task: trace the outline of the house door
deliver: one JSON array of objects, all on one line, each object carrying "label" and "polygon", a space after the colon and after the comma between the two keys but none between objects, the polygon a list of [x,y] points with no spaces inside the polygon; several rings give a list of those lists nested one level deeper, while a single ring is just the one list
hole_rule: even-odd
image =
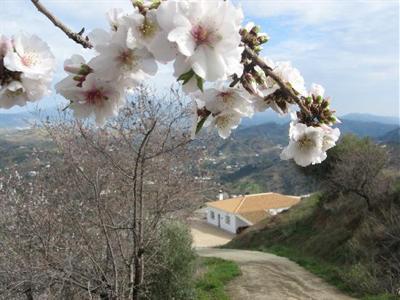
[{"label": "house door", "polygon": [[221,217],[219,213],[218,216],[218,226],[220,229],[221,225],[221,223],[220,225],[221,221]]}]

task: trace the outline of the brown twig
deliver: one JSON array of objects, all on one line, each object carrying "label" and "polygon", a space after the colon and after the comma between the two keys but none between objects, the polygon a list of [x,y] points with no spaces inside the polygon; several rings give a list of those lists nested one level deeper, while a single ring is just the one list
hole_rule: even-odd
[{"label": "brown twig", "polygon": [[311,113],[308,108],[304,105],[303,101],[294,93],[293,89],[288,87],[286,83],[285,83],[273,72],[272,68],[267,65],[262,58],[259,57],[253,50],[246,46],[245,51],[248,57],[252,60],[254,64],[258,65],[264,72],[267,76],[271,77],[279,86],[282,91],[296,103],[303,112],[307,115],[311,115]]},{"label": "brown twig", "polygon": [[41,4],[39,0],[30,0],[33,4],[38,10],[40,12],[46,16],[53,24],[64,32],[69,38],[73,40],[77,43],[81,45],[85,48],[92,48],[93,46],[89,41],[87,37],[83,37],[81,33],[75,33],[70,29],[66,26],[57,18],[45,7]]}]

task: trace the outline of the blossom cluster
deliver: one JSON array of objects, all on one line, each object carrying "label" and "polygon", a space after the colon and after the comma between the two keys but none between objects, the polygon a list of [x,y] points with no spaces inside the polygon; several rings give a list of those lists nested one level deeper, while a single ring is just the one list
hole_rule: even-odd
[{"label": "blossom cluster", "polygon": [[10,38],[0,34],[0,108],[10,108],[16,105],[23,106],[28,102],[33,102],[38,100],[49,93],[50,86],[55,66],[55,58],[51,52],[47,44],[35,35],[30,35],[22,33]]},{"label": "blossom cluster", "polygon": [[[256,62],[253,53],[259,58],[263,46],[270,38],[264,33],[260,33],[260,28],[252,23],[243,26],[243,11],[228,1],[190,0],[176,0],[160,1],[156,0],[151,2],[134,1],[134,10],[127,12],[115,8],[108,13],[109,30],[95,29],[87,37],[96,54],[88,62],[81,55],[74,55],[64,63],[64,70],[69,74],[55,86],[57,92],[70,101],[69,107],[77,118],[95,117],[97,124],[103,125],[109,117],[116,116],[125,103],[126,93],[135,88],[157,72],[158,64],[172,63],[177,81],[181,82],[183,91],[192,98],[195,106],[193,132],[197,133],[202,127],[215,128],[222,138],[227,138],[240,123],[243,117],[250,117],[255,113],[271,109],[282,115],[290,113],[295,104],[301,107],[292,121],[289,134],[290,142],[281,155],[282,159],[293,159],[301,166],[322,162],[326,157],[326,151],[334,145],[340,135],[339,130],[330,128],[336,121],[334,113],[329,107],[329,99],[324,98],[324,91],[321,86],[313,84],[308,92],[300,72],[288,62],[262,58],[263,65]],[[2,38],[0,45],[0,61],[8,71],[0,74],[2,93],[12,94],[13,102],[0,93],[0,105],[20,104],[16,95],[23,95],[21,99],[35,100],[48,86],[46,80],[54,64],[54,59],[40,41],[33,39],[29,48],[19,38],[12,42]]]}]

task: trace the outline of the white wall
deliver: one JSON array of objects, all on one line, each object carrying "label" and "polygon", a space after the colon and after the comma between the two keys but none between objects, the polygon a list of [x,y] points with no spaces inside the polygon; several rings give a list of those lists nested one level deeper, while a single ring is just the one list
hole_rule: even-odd
[{"label": "white wall", "polygon": [[252,225],[248,225],[250,224],[246,222],[241,219],[242,218],[236,217],[236,229],[240,227],[250,226]]},{"label": "white wall", "polygon": [[[221,210],[215,208],[207,207],[207,221],[208,223],[213,225],[222,229],[230,232],[236,234],[236,231],[238,227],[244,226],[248,226],[248,224],[237,218],[234,214],[225,212]],[[226,224],[226,216],[230,216],[230,224]],[[214,212],[214,219],[211,218],[211,212]],[[218,216],[220,218],[220,222],[218,225]]]}]

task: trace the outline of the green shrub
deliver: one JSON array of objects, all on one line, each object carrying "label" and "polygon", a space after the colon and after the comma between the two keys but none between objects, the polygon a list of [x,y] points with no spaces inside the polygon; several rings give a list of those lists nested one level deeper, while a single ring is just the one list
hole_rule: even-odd
[{"label": "green shrub", "polygon": [[150,299],[158,300],[160,299],[167,300],[171,299],[178,300],[187,300],[195,298],[194,278],[196,263],[196,255],[192,247],[192,238],[189,230],[186,225],[179,222],[170,221],[163,224],[161,228],[157,243],[157,262],[156,271],[149,275],[149,282],[151,282],[148,293]]}]

